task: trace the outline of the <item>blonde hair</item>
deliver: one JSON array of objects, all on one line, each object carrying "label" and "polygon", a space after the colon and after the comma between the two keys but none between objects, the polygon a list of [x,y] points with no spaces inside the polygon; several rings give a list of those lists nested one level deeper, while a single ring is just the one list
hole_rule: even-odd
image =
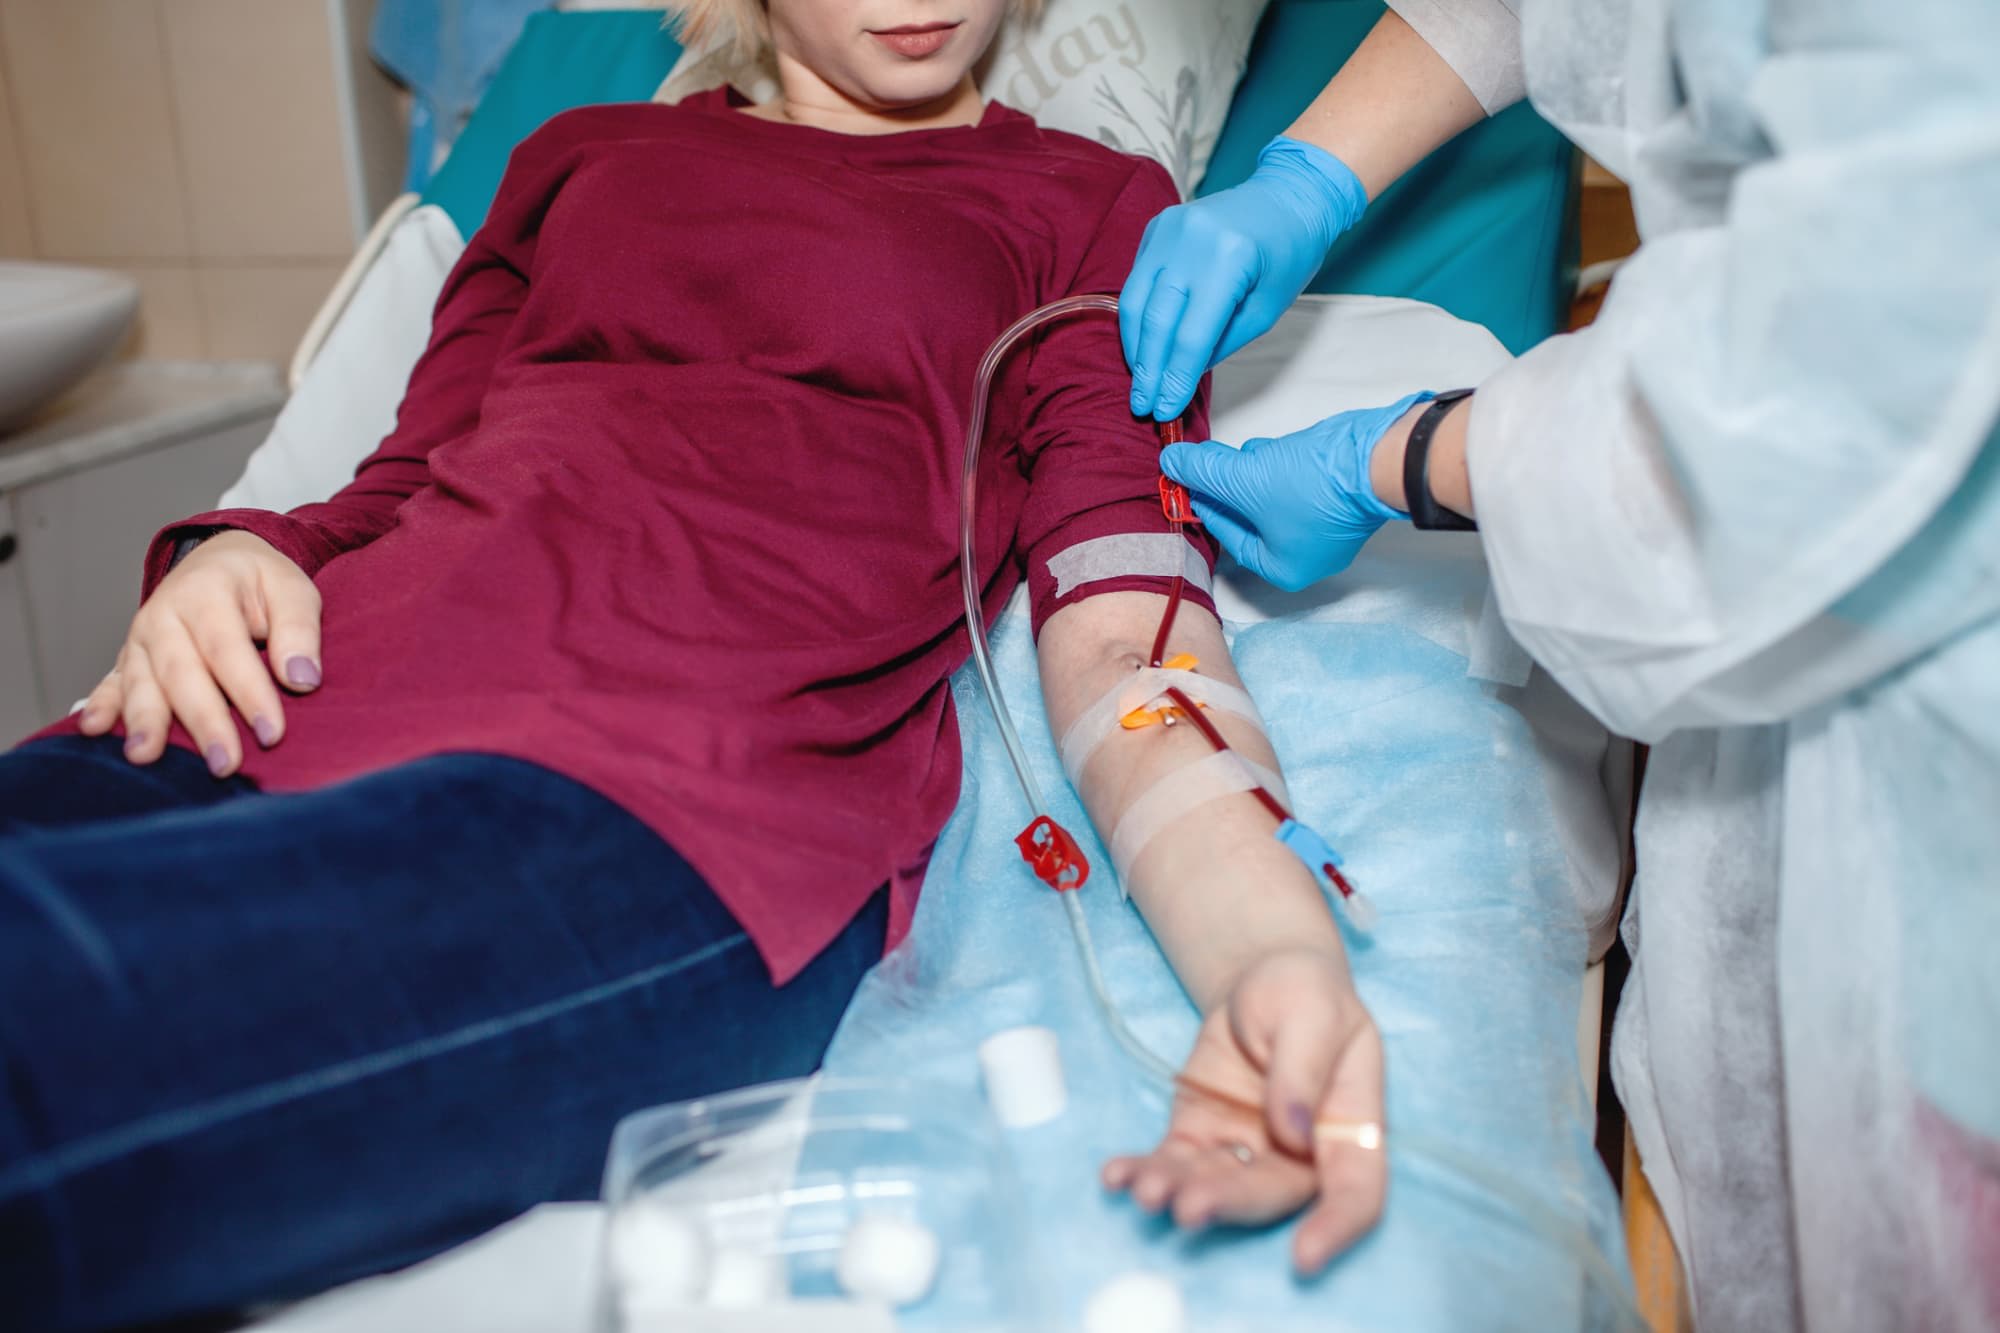
[{"label": "blonde hair", "polygon": [[[746,61],[758,59],[769,42],[765,0],[667,0],[666,9],[678,22],[677,37],[685,47],[699,47],[716,36],[726,39],[731,57]],[[1010,0],[1010,7],[1032,18],[1041,8],[1043,0]]]}]

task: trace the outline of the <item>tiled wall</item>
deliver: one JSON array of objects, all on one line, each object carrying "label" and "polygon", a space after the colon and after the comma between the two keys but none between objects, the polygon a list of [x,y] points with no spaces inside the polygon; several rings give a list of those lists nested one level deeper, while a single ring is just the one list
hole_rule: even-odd
[{"label": "tiled wall", "polygon": [[[356,224],[379,199],[353,199],[341,126],[340,64],[350,56],[327,0],[0,0],[0,256],[75,262],[129,272],[142,284],[141,319],[128,353],[150,358],[285,358],[357,242]],[[387,83],[369,70],[360,95],[390,101]],[[363,27],[370,5],[349,5]]]}]

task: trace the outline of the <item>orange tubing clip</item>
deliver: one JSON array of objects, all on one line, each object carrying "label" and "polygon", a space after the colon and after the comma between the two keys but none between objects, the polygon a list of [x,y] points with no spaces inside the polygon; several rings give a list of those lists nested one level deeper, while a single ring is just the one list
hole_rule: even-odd
[{"label": "orange tubing clip", "polygon": [[1057,892],[1079,889],[1087,880],[1090,872],[1087,860],[1069,832],[1045,814],[1038,817],[1014,839],[1017,846],[1037,877]]}]

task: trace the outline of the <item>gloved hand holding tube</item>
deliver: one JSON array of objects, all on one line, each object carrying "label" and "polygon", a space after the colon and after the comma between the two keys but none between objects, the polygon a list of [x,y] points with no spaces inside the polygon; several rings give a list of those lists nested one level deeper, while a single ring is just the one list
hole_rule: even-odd
[{"label": "gloved hand holding tube", "polygon": [[1118,299],[1121,340],[1133,377],[1132,413],[1168,421],[1183,413],[1205,371],[1269,329],[1317,272],[1333,242],[1359,219],[1369,199],[1362,183],[1342,160],[1310,143],[1280,135],[1262,150],[1253,174],[1239,186],[1163,212],[1147,226],[1137,260]]},{"label": "gloved hand holding tube", "polygon": [[1234,559],[1262,579],[1291,592],[1345,569],[1369,537],[1386,521],[1409,517],[1380,498],[1370,479],[1370,462],[1381,439],[1415,406],[1434,397],[1426,391],[1408,396],[1388,406],[1342,412],[1294,433],[1271,439],[1250,439],[1239,450],[1214,441],[1168,445],[1159,456],[1163,473],[1189,487],[1197,516]]}]

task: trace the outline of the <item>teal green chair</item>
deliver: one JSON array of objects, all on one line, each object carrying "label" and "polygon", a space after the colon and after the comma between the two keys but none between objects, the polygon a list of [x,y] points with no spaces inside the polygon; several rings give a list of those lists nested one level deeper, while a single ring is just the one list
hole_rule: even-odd
[{"label": "teal green chair", "polygon": [[554,114],[581,105],[650,100],[683,50],[665,27],[659,10],[605,10],[562,13],[551,11],[532,15],[443,165],[429,183],[420,202],[443,207],[462,235],[469,237],[485,219],[514,146]]}]

